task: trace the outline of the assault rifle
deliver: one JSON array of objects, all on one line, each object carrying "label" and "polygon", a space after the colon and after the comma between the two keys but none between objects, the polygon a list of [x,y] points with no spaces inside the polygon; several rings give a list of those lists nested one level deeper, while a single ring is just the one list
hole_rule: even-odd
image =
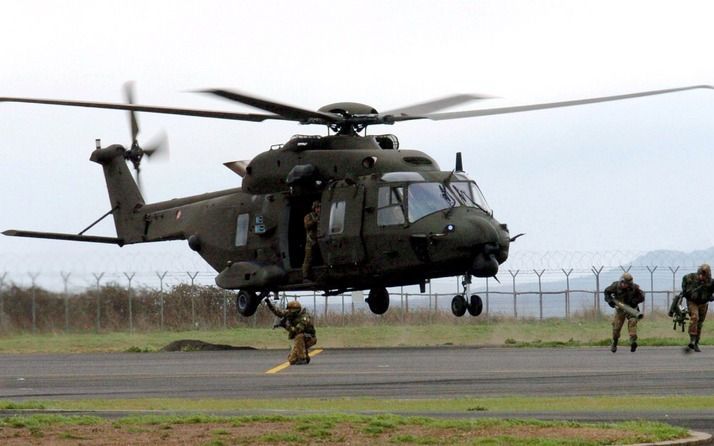
[{"label": "assault rifle", "polygon": [[685,332],[685,324],[689,317],[688,310],[686,305],[683,293],[678,293],[674,298],[671,305],[669,310],[668,315],[673,318],[673,330],[676,330],[678,324],[681,328],[681,332]]}]

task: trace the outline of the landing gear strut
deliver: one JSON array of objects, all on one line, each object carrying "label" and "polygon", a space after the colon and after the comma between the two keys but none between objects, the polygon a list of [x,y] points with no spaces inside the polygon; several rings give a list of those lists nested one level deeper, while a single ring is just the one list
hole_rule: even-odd
[{"label": "landing gear strut", "polygon": [[457,295],[452,299],[451,308],[453,314],[458,317],[462,316],[468,311],[470,315],[477,316],[481,314],[483,307],[482,299],[477,294],[470,295],[470,301],[467,303],[465,296],[469,296],[470,292],[471,278],[471,274],[465,273],[462,283],[464,289],[463,294]]}]

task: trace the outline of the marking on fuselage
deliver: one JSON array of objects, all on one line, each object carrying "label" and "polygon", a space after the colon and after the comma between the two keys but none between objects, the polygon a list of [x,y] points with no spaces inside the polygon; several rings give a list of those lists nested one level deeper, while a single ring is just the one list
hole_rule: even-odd
[{"label": "marking on fuselage", "polygon": [[[286,362],[283,363],[273,368],[266,371],[265,374],[275,374],[289,367],[290,367],[290,363],[286,361]],[[310,352],[310,357],[313,358],[323,351],[323,349],[317,349]]]}]

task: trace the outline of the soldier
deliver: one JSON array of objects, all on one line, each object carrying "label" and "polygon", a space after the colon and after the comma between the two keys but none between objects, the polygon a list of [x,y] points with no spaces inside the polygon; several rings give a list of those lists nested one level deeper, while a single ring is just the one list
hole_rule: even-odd
[{"label": "soldier", "polygon": [[708,302],[714,300],[714,283],[712,282],[711,269],[708,264],[702,264],[698,269],[696,273],[691,273],[684,276],[682,280],[682,294],[687,300],[687,304],[690,320],[689,330],[690,340],[687,348],[696,352],[701,352],[698,344],[700,339],[702,326],[706,316],[708,308]]},{"label": "soldier", "polygon": [[310,360],[308,349],[316,344],[316,331],[307,310],[302,308],[298,301],[290,301],[287,305],[285,310],[275,308],[268,297],[264,301],[268,307],[280,320],[274,327],[281,326],[288,331],[288,338],[294,341],[288,357],[288,362],[293,365],[309,364]]},{"label": "soldier", "polygon": [[[612,308],[616,307],[615,300],[633,308],[638,310],[637,305],[645,300],[644,294],[637,284],[633,283],[633,276],[626,271],[621,277],[619,281],[614,282],[604,290],[605,300]],[[611,350],[614,354],[616,352],[621,330],[626,318],[628,322],[628,331],[630,339],[630,351],[635,352],[638,346],[637,341],[637,327],[638,319],[632,316],[618,307],[615,312],[612,324],[613,328]]]},{"label": "soldier", "polygon": [[313,259],[313,251],[317,249],[317,235],[320,213],[320,201],[314,201],[312,205],[312,211],[304,217],[304,224],[306,235],[304,258],[302,267],[303,279],[305,281],[310,281],[312,278],[311,270]]}]

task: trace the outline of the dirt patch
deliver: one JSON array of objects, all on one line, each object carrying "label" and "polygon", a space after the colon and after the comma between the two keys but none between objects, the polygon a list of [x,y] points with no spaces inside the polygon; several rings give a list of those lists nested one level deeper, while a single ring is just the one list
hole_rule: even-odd
[{"label": "dirt patch", "polygon": [[237,419],[233,422],[182,424],[163,423],[153,424],[125,424],[120,421],[90,426],[55,425],[41,428],[11,427],[0,428],[0,444],[9,446],[22,445],[164,445],[226,445],[243,444],[273,446],[279,445],[316,444],[328,446],[387,444],[442,444],[461,445],[472,444],[475,439],[500,438],[499,444],[519,444],[518,439],[532,438],[568,440],[580,445],[590,440],[606,441],[610,444],[621,444],[621,440],[629,437],[631,433],[623,429],[591,427],[512,426],[505,428],[492,427],[478,428],[424,426],[411,424],[385,424],[365,422],[345,422],[329,423],[297,421],[254,421]]},{"label": "dirt patch", "polygon": [[161,349],[160,351],[172,352],[181,351],[214,351],[237,350],[251,350],[255,347],[241,346],[235,346],[223,344],[213,344],[198,340],[178,340],[172,342]]}]

